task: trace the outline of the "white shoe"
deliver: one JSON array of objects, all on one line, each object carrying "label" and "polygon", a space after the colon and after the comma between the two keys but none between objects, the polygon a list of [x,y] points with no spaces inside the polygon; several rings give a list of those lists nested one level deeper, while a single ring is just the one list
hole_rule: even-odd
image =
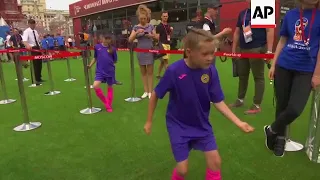
[{"label": "white shoe", "polygon": [[150,100],[151,96],[151,93],[148,93],[148,97]]},{"label": "white shoe", "polygon": [[140,97],[143,99],[147,97],[148,97],[148,93],[147,92],[143,92],[145,93]]}]

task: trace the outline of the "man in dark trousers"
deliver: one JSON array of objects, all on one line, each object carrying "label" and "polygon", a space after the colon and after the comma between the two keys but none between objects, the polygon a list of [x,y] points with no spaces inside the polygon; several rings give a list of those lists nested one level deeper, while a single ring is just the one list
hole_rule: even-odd
[{"label": "man in dark trousers", "polygon": [[[214,21],[218,18],[219,13],[219,9],[223,6],[219,3],[213,3],[208,5],[206,14],[205,15],[203,22],[203,27],[202,25],[203,30],[209,31],[216,37],[222,40],[222,38],[226,36],[232,32],[232,29],[230,28],[225,28],[220,32],[218,33],[216,29],[216,25]],[[215,65],[215,59],[217,58],[214,58],[213,62]]]},{"label": "man in dark trousers", "polygon": [[203,29],[207,31],[210,31],[214,36],[216,33],[216,25],[214,21],[215,19],[216,21],[219,11],[219,10],[222,6],[221,4],[217,3],[211,3],[213,4],[209,4],[207,8],[207,13],[206,11],[205,16],[203,22]]},{"label": "man in dark trousers", "polygon": [[[164,11],[163,10],[161,17],[161,22],[156,28],[156,33],[159,37],[159,41],[163,47],[164,50],[169,50],[171,49],[170,45],[171,41],[171,37],[173,32],[173,27],[168,24],[168,12]],[[163,56],[161,62],[159,66],[157,78],[160,79],[161,77],[161,73],[163,68],[167,69],[168,67],[169,58],[169,54],[165,54],[167,55]]]},{"label": "man in dark trousers", "polygon": [[[250,0],[247,0],[248,4],[248,8],[241,11],[238,16],[238,19],[234,33],[233,39],[234,43],[233,42],[232,52],[235,53],[239,52],[242,53],[257,53],[259,54],[272,53],[273,48],[274,36],[274,29],[270,28],[251,28],[251,13],[250,4]],[[233,104],[230,104],[231,107],[237,108],[243,106],[248,87],[250,71],[252,71],[255,87],[254,85],[255,93],[253,99],[253,103],[245,113],[246,114],[256,114],[261,112],[261,106],[263,99],[265,88],[265,60],[260,58],[239,58],[236,64],[239,77],[238,92],[238,97]]]},{"label": "man in dark trousers", "polygon": [[216,29],[216,25],[214,21],[218,18],[219,13],[219,9],[223,6],[219,3],[213,3],[208,5],[206,14],[205,15],[203,22],[203,27],[202,25],[203,30],[209,31],[217,38],[222,38],[231,33],[232,31],[232,29],[228,27],[229,28],[224,28],[222,31],[218,33]]},{"label": "man in dark trousers", "polygon": [[[29,28],[26,29],[23,34],[22,39],[26,49],[31,50],[40,50],[39,37],[39,35],[37,31],[35,30],[36,24],[35,20],[31,19],[29,19],[28,22]],[[32,82],[35,83],[38,87],[43,82],[41,73],[42,71],[42,60],[34,60],[33,63],[34,72],[35,80],[37,82]],[[41,55],[41,52],[37,52],[31,51],[31,54],[32,56]]]}]

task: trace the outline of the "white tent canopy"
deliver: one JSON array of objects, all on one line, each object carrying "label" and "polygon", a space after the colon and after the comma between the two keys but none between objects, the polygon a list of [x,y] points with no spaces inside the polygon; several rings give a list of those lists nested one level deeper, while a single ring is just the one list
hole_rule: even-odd
[{"label": "white tent canopy", "polygon": [[1,17],[0,18],[0,26],[8,26],[8,25],[5,20]]}]

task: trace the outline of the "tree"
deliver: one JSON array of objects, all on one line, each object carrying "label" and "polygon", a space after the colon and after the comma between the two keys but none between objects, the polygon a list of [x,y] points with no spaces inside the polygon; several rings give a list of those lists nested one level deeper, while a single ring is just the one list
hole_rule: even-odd
[{"label": "tree", "polygon": [[62,35],[69,35],[68,32],[68,23],[63,15],[59,13],[60,14],[58,14],[51,20],[49,24],[49,28],[51,33],[54,34],[58,33]]}]

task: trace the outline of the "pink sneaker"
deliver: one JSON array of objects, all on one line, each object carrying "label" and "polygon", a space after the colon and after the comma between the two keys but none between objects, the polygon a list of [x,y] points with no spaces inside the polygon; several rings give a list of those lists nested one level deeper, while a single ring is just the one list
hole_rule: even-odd
[{"label": "pink sneaker", "polygon": [[109,112],[113,112],[113,110],[109,103],[108,104],[108,100],[105,104],[106,111]]},{"label": "pink sneaker", "polygon": [[111,108],[107,108],[106,111],[111,113],[112,111],[113,113],[113,109]]}]

